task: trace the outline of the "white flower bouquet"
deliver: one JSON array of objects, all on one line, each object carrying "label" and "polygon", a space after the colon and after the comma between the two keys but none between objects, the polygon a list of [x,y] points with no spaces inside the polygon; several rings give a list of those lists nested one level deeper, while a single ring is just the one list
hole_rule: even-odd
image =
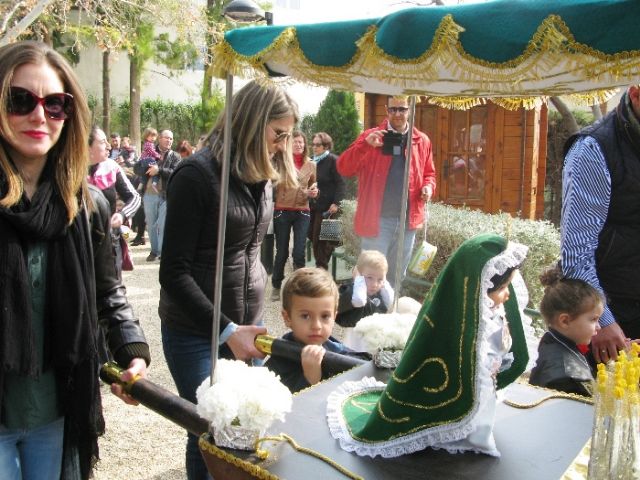
[{"label": "white flower bouquet", "polygon": [[280,382],[279,377],[265,367],[251,367],[240,361],[218,359],[216,366],[213,386],[208,377],[196,390],[198,415],[210,421],[216,445],[251,450],[256,439],[264,434],[267,428],[276,420],[284,420],[285,413],[291,411],[292,395],[288,388]]},{"label": "white flower bouquet", "polygon": [[407,341],[416,319],[416,315],[412,313],[397,313],[379,314],[377,313],[360,320],[354,328],[354,334],[360,338],[363,342],[367,351],[373,354],[375,363],[380,367],[387,368],[394,368],[398,363],[403,349]]}]

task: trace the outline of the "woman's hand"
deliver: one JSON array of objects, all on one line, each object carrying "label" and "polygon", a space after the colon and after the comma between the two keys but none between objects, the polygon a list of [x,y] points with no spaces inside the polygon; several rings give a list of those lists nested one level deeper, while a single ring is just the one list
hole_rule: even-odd
[{"label": "woman's hand", "polygon": [[118,228],[122,226],[124,220],[122,214],[118,213],[114,213],[112,217],[111,218],[111,227],[114,228]]},{"label": "woman's hand", "polygon": [[227,339],[226,344],[229,346],[236,360],[248,360],[252,358],[263,358],[266,356],[263,353],[256,349],[254,342],[257,335],[267,334],[267,327],[248,325],[245,326],[239,326],[233,334]]},{"label": "woman's hand", "polygon": [[328,207],[328,211],[330,214],[334,214],[338,211],[339,207],[335,204],[331,204],[329,208]]},{"label": "woman's hand", "polygon": [[[130,363],[128,369],[123,372],[120,378],[122,382],[128,382],[137,377],[143,378],[146,377],[147,368],[145,360],[141,358],[134,358]],[[130,405],[137,405],[140,403],[125,392],[122,386],[114,382],[111,386],[111,392],[120,398],[126,403]]]},{"label": "woman's hand", "polygon": [[319,192],[318,188],[317,187],[317,183],[313,183],[311,186],[307,191],[307,196],[310,198],[315,198],[318,196]]}]

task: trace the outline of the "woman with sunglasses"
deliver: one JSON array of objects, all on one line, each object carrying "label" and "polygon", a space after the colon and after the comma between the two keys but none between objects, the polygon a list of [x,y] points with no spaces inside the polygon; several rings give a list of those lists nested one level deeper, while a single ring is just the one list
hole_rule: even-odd
[{"label": "woman with sunglasses", "polygon": [[[149,349],[140,326],[134,316],[115,268],[111,243],[109,205],[100,191],[86,184],[88,150],[87,145],[89,110],[77,78],[64,58],[43,43],[19,42],[0,48],[0,363],[0,470],[4,479],[87,479],[98,455],[97,438],[104,430],[98,374],[103,326],[111,352],[118,363],[127,369],[124,381],[145,373],[149,358]],[[129,403],[136,403],[116,386],[111,390]]]},{"label": "woman with sunglasses", "polygon": [[[159,314],[161,319],[163,348],[170,371],[181,397],[196,403],[196,388],[210,375],[213,304],[220,192],[225,117],[231,115],[232,130],[231,147],[231,162],[226,219],[219,347],[220,357],[244,360],[264,357],[254,346],[254,336],[267,332],[263,326],[264,294],[267,276],[260,260],[260,246],[273,215],[272,182],[292,187],[296,187],[296,176],[292,158],[290,134],[298,118],[297,106],[285,91],[275,85],[262,85],[254,81],[247,84],[234,95],[231,104],[226,106],[202,148],[176,168],[169,181],[167,191],[167,209],[160,275],[161,284]],[[198,447],[198,437],[188,434],[186,457],[187,479],[192,480],[209,478]]]}]

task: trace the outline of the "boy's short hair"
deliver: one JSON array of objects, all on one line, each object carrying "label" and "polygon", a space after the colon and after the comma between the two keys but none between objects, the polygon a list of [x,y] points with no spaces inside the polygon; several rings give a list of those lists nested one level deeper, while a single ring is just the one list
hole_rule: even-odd
[{"label": "boy's short hair", "polygon": [[337,286],[331,275],[325,269],[311,267],[296,269],[286,281],[282,289],[282,308],[289,313],[291,308],[292,296],[297,296],[310,298],[333,297],[336,309],[338,304],[339,295]]},{"label": "boy's short hair", "polygon": [[386,276],[388,269],[388,263],[386,257],[380,252],[376,250],[363,250],[360,254],[357,260],[356,266],[359,272],[366,267],[383,271]]}]

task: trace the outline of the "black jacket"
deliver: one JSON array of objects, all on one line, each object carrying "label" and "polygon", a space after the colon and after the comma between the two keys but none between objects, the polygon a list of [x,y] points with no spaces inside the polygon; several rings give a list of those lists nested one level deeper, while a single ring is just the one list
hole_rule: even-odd
[{"label": "black jacket", "polygon": [[[178,166],[170,180],[167,193],[167,210],[160,273],[161,286],[159,312],[163,325],[194,335],[210,337],[212,330],[213,304],[220,191],[220,170],[209,148],[204,148]],[[228,203],[225,241],[220,332],[231,322],[241,325],[255,324],[262,320],[264,295],[267,275],[260,261],[260,244],[266,232],[273,213],[272,187],[270,181],[253,185],[245,184],[232,175],[229,182]],[[227,356],[231,353],[225,346],[220,353]]]},{"label": "black jacket", "polygon": [[594,368],[587,358],[577,348],[574,342],[554,330],[553,335],[549,332],[545,333],[539,343],[537,365],[532,369],[530,377],[530,384],[576,394],[591,396],[593,391]]},{"label": "black jacket", "polygon": [[353,327],[363,318],[371,315],[375,313],[387,313],[388,309],[379,293],[367,298],[366,304],[362,307],[353,307],[352,301],[354,281],[344,284],[339,287],[339,298],[338,313],[335,320],[337,324],[343,327]]},{"label": "black jacket", "polygon": [[316,176],[319,193],[318,197],[310,202],[311,209],[322,213],[327,211],[331,204],[339,205],[345,195],[345,183],[343,178],[338,172],[336,166],[337,157],[330,152],[326,157],[316,164]]},{"label": "black jacket", "polygon": [[98,318],[110,350],[115,360],[123,367],[127,367],[131,360],[138,357],[143,358],[150,364],[150,352],[141,326],[135,316],[133,310],[126,297],[126,289],[117,271],[111,239],[111,220],[110,204],[99,189],[89,184],[89,189],[94,206],[93,210],[90,215],[91,233],[94,261]]}]

